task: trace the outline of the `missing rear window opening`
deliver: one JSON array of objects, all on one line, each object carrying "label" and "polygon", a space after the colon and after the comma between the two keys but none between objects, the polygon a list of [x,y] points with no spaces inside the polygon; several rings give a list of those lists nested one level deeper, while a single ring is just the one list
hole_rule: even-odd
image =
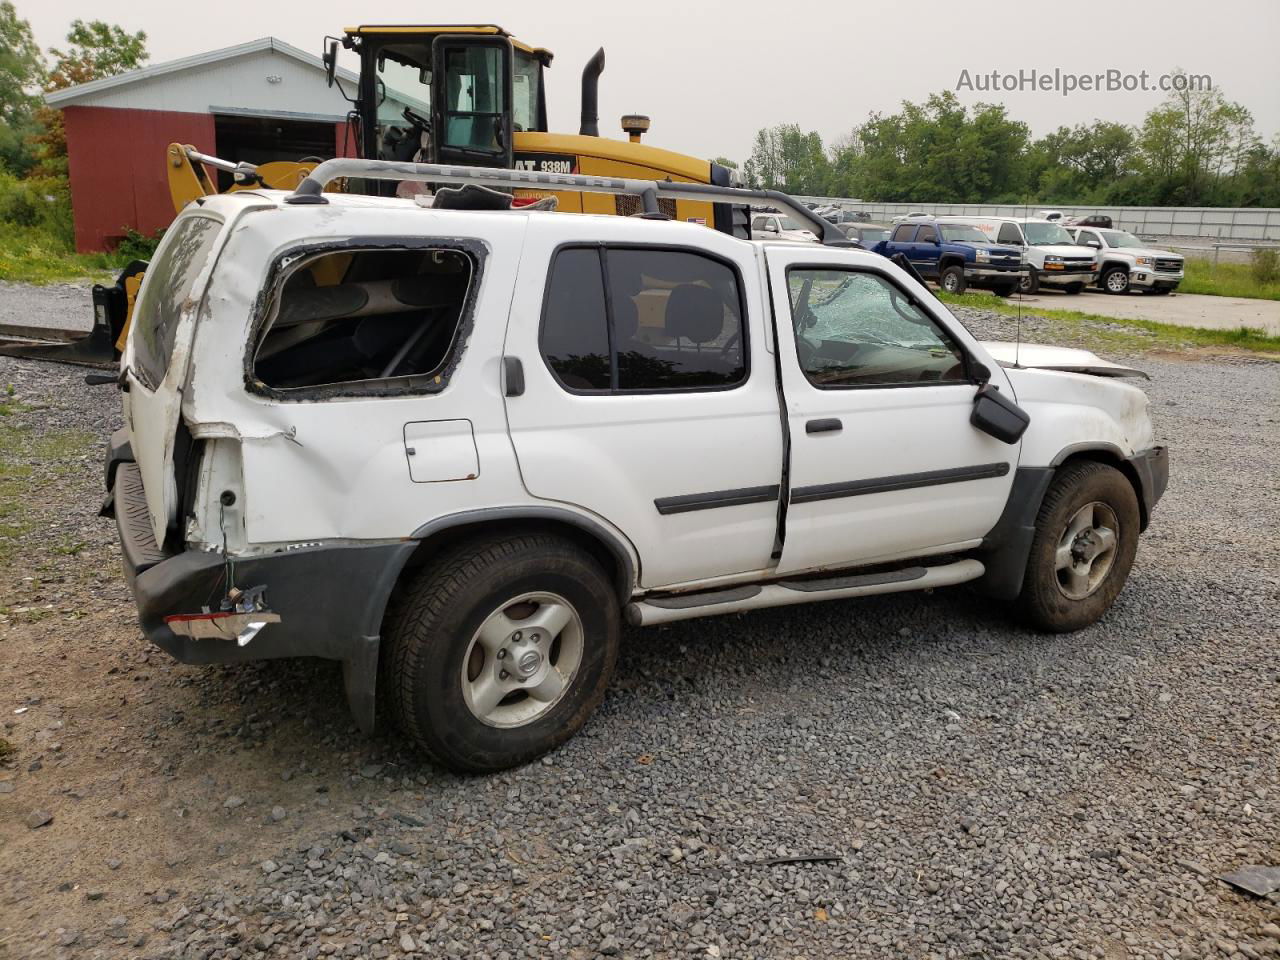
[{"label": "missing rear window opening", "polygon": [[430,388],[451,357],[474,277],[474,260],[465,252],[454,249],[404,249],[347,250],[306,257],[290,267],[269,306],[253,363],[253,377],[264,387],[282,391],[350,384],[352,391],[386,381],[403,388]]}]

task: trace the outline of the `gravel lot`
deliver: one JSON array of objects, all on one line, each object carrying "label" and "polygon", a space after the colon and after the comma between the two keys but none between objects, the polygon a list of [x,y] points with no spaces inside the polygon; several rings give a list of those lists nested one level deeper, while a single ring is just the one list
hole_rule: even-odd
[{"label": "gravel lot", "polygon": [[[1280,864],[1280,564],[1280,365],[1237,358],[1205,361],[1143,356],[1159,435],[1173,447],[1173,481],[1142,544],[1129,585],[1104,623],[1072,636],[1035,636],[965,589],[761,612],[628,632],[613,689],[583,734],[543,762],[497,776],[461,778],[430,767],[390,736],[362,737],[345,714],[336,664],[275,662],[227,668],[185,667],[142,645],[108,522],[94,516],[101,497],[100,439],[119,417],[112,389],[84,387],[77,369],[0,358],[0,387],[12,383],[20,405],[0,421],[9,468],[30,465],[26,520],[0,557],[0,734],[17,750],[0,769],[0,957],[488,957],[951,958],[955,957],[1188,958],[1280,955],[1280,894],[1260,901],[1228,888],[1215,875],[1246,863]],[[1006,318],[964,314],[983,336],[1011,337]],[[1054,341],[1050,323],[1028,320],[1023,337]],[[811,855],[819,861],[775,864],[770,859]]]}]

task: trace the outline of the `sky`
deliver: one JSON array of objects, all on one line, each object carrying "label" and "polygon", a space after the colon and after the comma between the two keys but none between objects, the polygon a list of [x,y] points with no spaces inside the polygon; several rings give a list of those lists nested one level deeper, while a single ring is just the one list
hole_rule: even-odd
[{"label": "sky", "polygon": [[[1136,124],[1167,95],[1156,90],[1073,91],[1025,89],[1004,90],[1005,77],[1106,74],[1135,77],[1147,70],[1150,85],[1176,67],[1211,77],[1214,86],[1252,112],[1258,133],[1268,141],[1280,133],[1280,2],[1270,0],[1162,0],[1158,3],[989,3],[970,0],[891,2],[887,0],[688,0],[619,5],[566,0],[542,4],[519,0],[477,0],[455,5],[394,0],[356,4],[325,0],[294,4],[223,0],[191,17],[167,0],[57,0],[53,3],[13,0],[43,48],[61,44],[72,19],[103,19],[146,33],[153,64],[269,35],[319,54],[324,36],[358,23],[497,23],[523,41],[555,52],[547,86],[551,131],[577,132],[581,67],[600,45],[608,59],[600,88],[601,135],[623,137],[618,121],[623,113],[644,113],[653,120],[646,142],[691,155],[746,160],[758,128],[791,121],[831,142],[876,112],[893,113],[903,100],[922,101],[931,93],[951,88],[964,103],[998,102],[1039,136],[1056,128],[1101,119]],[[982,92],[992,70],[1003,75],[995,92]]]}]

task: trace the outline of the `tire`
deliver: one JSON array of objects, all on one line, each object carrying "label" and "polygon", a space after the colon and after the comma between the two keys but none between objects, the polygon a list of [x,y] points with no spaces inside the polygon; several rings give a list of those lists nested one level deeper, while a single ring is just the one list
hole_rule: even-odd
[{"label": "tire", "polygon": [[940,274],[939,285],[944,291],[954,294],[963,294],[968,286],[962,267],[955,265],[951,265],[944,268]]},{"label": "tire", "polygon": [[1039,291],[1040,283],[1040,278],[1034,267],[1028,269],[1028,273],[1020,278],[1018,285],[1018,289],[1021,294],[1032,295]]},{"label": "tire", "polygon": [[[1075,461],[1059,470],[1039,510],[1020,601],[1025,616],[1037,628],[1051,632],[1073,632],[1098,621],[1109,609],[1125,583],[1135,556],[1141,524],[1137,497],[1130,481],[1115,468],[1095,461]],[[1099,531],[1104,529],[1112,531],[1110,550]],[[1079,525],[1092,516],[1092,524],[1086,528]]]},{"label": "tire", "polygon": [[1104,272],[1099,283],[1108,294],[1117,295],[1123,295],[1129,292],[1130,284],[1128,271],[1122,267],[1111,267]]},{"label": "tire", "polygon": [[1078,295],[1083,291],[1085,284],[1082,282],[1074,282],[1066,286],[1065,290],[1068,295]]},{"label": "tire", "polygon": [[[459,772],[492,772],[523,764],[557,747],[577,732],[602,700],[617,659],[621,626],[618,599],[607,574],[587,552],[552,535],[525,534],[463,542],[425,566],[403,589],[389,618],[389,648],[383,659],[382,689],[395,724],[438,763]],[[544,617],[552,621],[541,633],[537,628]]]},{"label": "tire", "polygon": [[993,286],[992,290],[995,296],[1004,298],[1012,295],[1017,288],[1017,284],[1010,284],[1006,283]]}]

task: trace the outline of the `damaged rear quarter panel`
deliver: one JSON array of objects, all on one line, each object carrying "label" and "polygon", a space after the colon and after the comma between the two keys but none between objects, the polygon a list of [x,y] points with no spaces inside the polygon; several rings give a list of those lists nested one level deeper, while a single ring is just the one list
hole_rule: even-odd
[{"label": "damaged rear quarter panel", "polygon": [[1023,438],[1020,466],[1048,466],[1059,460],[1065,452],[1088,449],[1106,449],[1123,458],[1153,445],[1153,431],[1148,412],[1149,401],[1141,389],[1124,380],[1040,369],[1006,369],[1019,404],[1031,415],[1031,423]]},{"label": "damaged rear quarter panel", "polygon": [[[242,445],[244,522],[249,545],[331,539],[389,539],[407,536],[429,518],[445,513],[525,500],[507,431],[499,377],[508,313],[525,230],[525,218],[497,215],[491,218],[418,208],[333,207],[269,209],[238,223],[208,291],[209,321],[199,330],[184,413],[193,435],[234,433]],[[247,383],[247,368],[271,273],[282,256],[299,249],[369,247],[373,236],[389,246],[407,246],[406,236],[419,246],[470,244],[489,251],[482,278],[478,273],[468,297],[472,309],[438,392],[406,393],[347,386],[334,394],[280,397]],[[412,484],[402,434],[406,422],[467,418],[472,422],[480,466],[478,477],[464,481]]]}]

